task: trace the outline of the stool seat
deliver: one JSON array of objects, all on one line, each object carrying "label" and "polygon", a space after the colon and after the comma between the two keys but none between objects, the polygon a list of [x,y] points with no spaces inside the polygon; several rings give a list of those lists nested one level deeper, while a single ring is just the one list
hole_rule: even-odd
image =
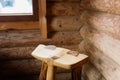
[{"label": "stool seat", "polygon": [[[37,59],[47,64],[48,64],[48,69],[49,67],[48,71],[49,73],[49,69],[51,73],[47,74],[50,75],[54,73],[52,72],[54,71],[51,71],[55,69],[53,67],[55,66],[60,68],[69,69],[74,69],[80,67],[88,61],[88,56],[83,54],[77,53],[79,52],[69,50],[69,49],[59,47],[51,46],[40,45],[42,44],[38,45],[36,49],[32,52],[32,56],[33,56]],[[48,80],[50,78],[46,79]],[[50,79],[52,80],[52,78]]]},{"label": "stool seat", "polygon": [[[59,67],[66,69],[70,69],[75,67],[78,66],[77,64],[79,64],[79,66],[80,66],[87,62],[88,60],[88,56],[83,54],[79,54],[76,56],[68,54],[66,53],[70,51],[69,49],[68,49],[57,47],[58,50],[60,50],[60,52],[52,56],[48,57],[48,55],[51,55],[51,53],[49,53],[49,50],[43,48],[46,46],[42,45],[40,45],[32,52],[32,56],[33,56],[39,60],[40,60],[47,63],[50,58],[53,62],[53,65]],[[43,55],[41,54],[47,55],[47,57],[43,57]],[[47,54],[45,54],[46,51]],[[44,51],[42,50],[44,49]]]},{"label": "stool seat", "polygon": [[[88,61],[88,56],[81,54],[80,53],[77,57],[72,55],[66,54],[63,55],[63,56],[55,60],[54,61],[54,65],[60,67],[60,68],[69,69],[76,68],[74,67],[80,66],[84,64]],[[80,65],[77,65],[78,64]]]}]

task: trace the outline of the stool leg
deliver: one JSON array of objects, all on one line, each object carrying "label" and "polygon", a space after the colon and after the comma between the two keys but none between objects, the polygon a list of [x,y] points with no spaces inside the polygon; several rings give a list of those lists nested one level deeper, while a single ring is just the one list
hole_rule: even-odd
[{"label": "stool leg", "polygon": [[47,76],[46,80],[55,80],[55,74],[54,69],[53,60],[52,59],[48,59],[47,65],[48,64]]},{"label": "stool leg", "polygon": [[72,70],[72,80],[81,80],[82,67],[78,69],[77,68]]},{"label": "stool leg", "polygon": [[47,75],[47,79],[45,80],[54,80],[55,76],[54,75],[54,66],[48,66]]},{"label": "stool leg", "polygon": [[39,80],[46,80],[47,70],[48,67],[46,63],[42,62],[41,72],[40,73]]}]

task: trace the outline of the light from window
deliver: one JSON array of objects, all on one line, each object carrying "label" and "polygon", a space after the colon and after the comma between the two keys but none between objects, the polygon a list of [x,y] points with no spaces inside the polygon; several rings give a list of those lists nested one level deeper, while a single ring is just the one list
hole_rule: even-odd
[{"label": "light from window", "polygon": [[0,22],[11,22],[15,21],[13,22],[18,21],[38,21],[39,19],[39,11],[38,13],[39,9],[39,5],[38,0],[0,0]]},{"label": "light from window", "polygon": [[33,15],[33,9],[32,0],[0,0],[0,16],[4,16],[17,15]]}]

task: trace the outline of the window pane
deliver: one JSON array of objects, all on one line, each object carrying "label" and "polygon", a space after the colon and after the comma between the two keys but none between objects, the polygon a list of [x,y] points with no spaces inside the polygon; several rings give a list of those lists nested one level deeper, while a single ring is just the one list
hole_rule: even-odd
[{"label": "window pane", "polygon": [[0,16],[3,16],[8,15],[6,16],[11,15],[33,15],[33,9],[32,0],[0,0]]}]

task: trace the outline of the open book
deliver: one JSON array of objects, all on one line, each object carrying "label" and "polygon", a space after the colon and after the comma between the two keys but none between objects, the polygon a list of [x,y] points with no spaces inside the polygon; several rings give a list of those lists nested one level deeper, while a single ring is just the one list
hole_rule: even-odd
[{"label": "open book", "polygon": [[54,56],[59,56],[71,50],[68,49],[57,47],[53,45],[46,45],[48,46],[44,45],[40,44],[41,45],[38,45],[34,51],[32,53],[33,57],[35,54],[35,56],[45,58],[50,58]]}]

